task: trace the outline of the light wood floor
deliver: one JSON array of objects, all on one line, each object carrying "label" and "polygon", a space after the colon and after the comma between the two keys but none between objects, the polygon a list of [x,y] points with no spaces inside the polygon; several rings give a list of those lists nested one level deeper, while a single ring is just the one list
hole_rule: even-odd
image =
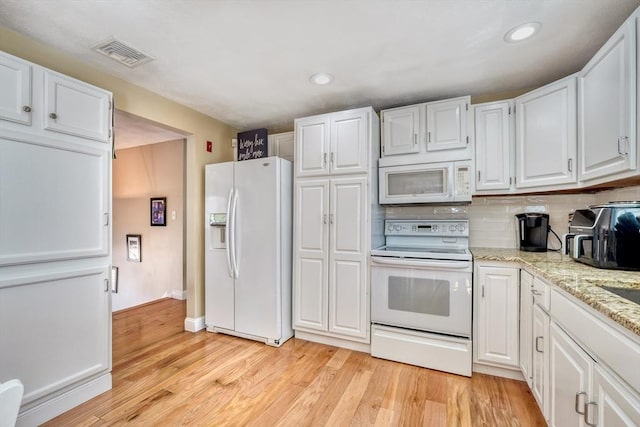
[{"label": "light wood floor", "polygon": [[371,426],[545,426],[544,421],[525,383],[479,374],[467,378],[374,358],[366,354],[295,339],[290,340],[278,349],[244,339],[205,332],[193,333],[181,331],[185,315],[185,302],[170,299],[113,314],[113,389],[48,422],[45,426],[97,426],[112,425],[167,426],[189,425],[198,426],[238,425],[261,426],[331,426],[354,425]]}]

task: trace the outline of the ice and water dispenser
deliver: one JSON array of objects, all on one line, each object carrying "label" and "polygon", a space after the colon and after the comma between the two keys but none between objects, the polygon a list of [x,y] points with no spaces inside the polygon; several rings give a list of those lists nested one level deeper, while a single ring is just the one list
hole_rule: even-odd
[{"label": "ice and water dispenser", "polygon": [[226,239],[227,213],[209,213],[209,221],[211,237],[211,249],[226,249]]}]

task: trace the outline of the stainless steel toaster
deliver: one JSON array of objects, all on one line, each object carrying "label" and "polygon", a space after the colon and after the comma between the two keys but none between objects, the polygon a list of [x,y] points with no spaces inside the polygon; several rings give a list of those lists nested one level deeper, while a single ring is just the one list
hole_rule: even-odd
[{"label": "stainless steel toaster", "polygon": [[565,237],[565,252],[577,261],[600,268],[630,270],[640,270],[640,202],[612,202],[605,204],[592,206],[588,209],[576,210],[569,226],[569,232]]}]

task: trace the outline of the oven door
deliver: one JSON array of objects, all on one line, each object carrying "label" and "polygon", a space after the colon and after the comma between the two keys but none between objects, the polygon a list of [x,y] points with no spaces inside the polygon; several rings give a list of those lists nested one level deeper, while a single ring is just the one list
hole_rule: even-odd
[{"label": "oven door", "polygon": [[371,286],[372,290],[371,307],[372,322],[377,324],[401,327],[417,330],[441,333],[463,337],[471,337],[472,291],[472,263],[468,261],[454,261],[411,259],[404,259],[389,257],[371,257]]}]

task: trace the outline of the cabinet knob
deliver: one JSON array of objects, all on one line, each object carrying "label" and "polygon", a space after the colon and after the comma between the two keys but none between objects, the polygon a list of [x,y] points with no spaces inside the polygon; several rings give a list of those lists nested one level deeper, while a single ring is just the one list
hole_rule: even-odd
[{"label": "cabinet knob", "polygon": [[22,109],[23,111],[28,113],[32,111],[31,107],[29,106],[23,106]]},{"label": "cabinet knob", "polygon": [[50,113],[49,115],[49,119],[50,118],[54,120],[57,119],[57,114],[55,113]]}]

